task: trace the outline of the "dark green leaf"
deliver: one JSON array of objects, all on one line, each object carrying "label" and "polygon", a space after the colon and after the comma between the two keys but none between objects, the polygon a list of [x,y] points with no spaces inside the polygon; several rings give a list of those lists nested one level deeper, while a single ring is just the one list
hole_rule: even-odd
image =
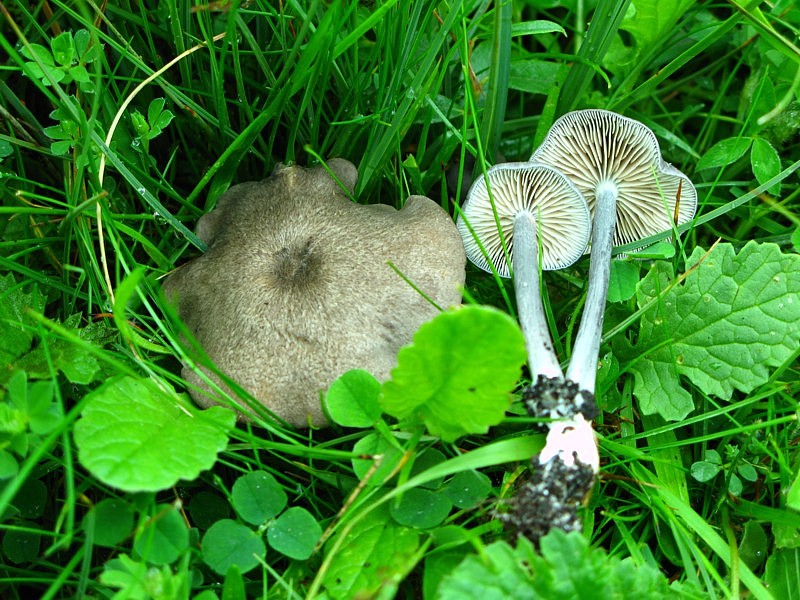
[{"label": "dark green leaf", "polygon": [[482,472],[473,470],[456,473],[444,488],[443,491],[450,499],[455,506],[462,509],[467,509],[472,508],[485,500],[491,491],[492,487],[490,478]]},{"label": "dark green leaf", "polygon": [[291,558],[305,560],[309,558],[322,535],[322,528],[313,516],[305,509],[301,507],[291,507],[278,517],[269,527],[267,534],[269,545],[274,549]]},{"label": "dark green leaf", "polygon": [[750,148],[752,142],[752,138],[746,137],[741,138],[728,138],[720,141],[713,145],[700,159],[695,166],[697,171],[714,168],[725,167],[735,162],[743,156]]},{"label": "dark green leaf", "polygon": [[[759,184],[763,184],[780,173],[782,169],[780,157],[776,149],[772,146],[770,142],[763,138],[758,137],[753,139],[753,144],[751,152],[751,164],[752,170]],[[780,195],[781,184],[777,183],[767,191],[774,195]]]},{"label": "dark green leaf", "polygon": [[181,514],[174,506],[166,505],[158,505],[156,514],[150,518],[136,537],[134,543],[134,549],[141,558],[150,564],[163,565],[171,563],[178,559],[187,549],[189,545],[189,531]]},{"label": "dark green leaf", "polygon": [[[6,557],[14,564],[22,564],[34,561],[38,558],[41,544],[41,535],[33,531],[27,530],[22,530],[10,529],[5,531],[3,537],[2,550]],[[28,527],[36,527],[32,524],[28,524]]]},{"label": "dark green leaf", "polygon": [[232,504],[238,515],[244,520],[255,525],[260,525],[276,515],[286,506],[287,497],[282,487],[272,475],[264,471],[254,471],[238,478],[234,483],[232,490]]},{"label": "dark green leaf", "polygon": [[112,548],[130,536],[134,525],[134,508],[130,503],[119,499],[107,498],[96,504],[85,516],[83,522],[84,531],[93,528],[93,540],[95,545]]},{"label": "dark green leaf", "polygon": [[391,515],[399,524],[420,529],[429,529],[442,523],[449,514],[452,507],[452,503],[446,494],[421,488],[414,488],[404,492],[400,498],[391,504]]},{"label": "dark green leaf", "polygon": [[211,526],[203,537],[201,542],[203,559],[205,563],[220,575],[226,574],[232,566],[236,566],[243,575],[259,565],[259,560],[263,560],[266,555],[266,547],[263,541],[253,530],[233,520],[223,519]]}]

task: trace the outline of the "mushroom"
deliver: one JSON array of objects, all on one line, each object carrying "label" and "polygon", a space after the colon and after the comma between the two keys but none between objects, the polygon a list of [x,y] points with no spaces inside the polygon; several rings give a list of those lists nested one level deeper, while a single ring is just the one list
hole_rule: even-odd
[{"label": "mushroom", "polygon": [[590,265],[586,300],[567,375],[583,391],[594,393],[603,320],[609,280],[612,245],[626,244],[669,229],[692,219],[696,210],[697,192],[688,177],[662,159],[657,139],[653,132],[642,123],[607,110],[590,109],[566,113],[556,121],[540,146],[531,157],[531,162],[546,164],[563,172],[585,196],[593,215]]},{"label": "mushroom", "polygon": [[[209,245],[206,253],[178,269],[163,283],[167,297],[177,304],[178,313],[215,365],[276,415],[296,427],[326,425],[320,401],[321,391],[347,370],[361,367],[380,379],[388,378],[399,348],[411,342],[414,331],[443,307],[459,303],[465,275],[465,254],[452,218],[430,199],[412,195],[400,211],[384,205],[360,205],[348,199],[357,179],[356,167],[342,159],[332,159],[327,165],[341,182],[337,183],[323,167],[278,166],[267,180],[236,185],[221,196],[214,210],[200,219],[195,231]],[[195,401],[203,407],[218,403],[200,376],[187,365],[182,369]],[[224,390],[229,391],[212,373],[205,373]]]},{"label": "mushroom", "polygon": [[540,295],[539,268],[546,270],[564,268],[575,262],[585,251],[589,239],[590,219],[586,202],[573,184],[563,175],[550,167],[525,163],[503,163],[492,167],[472,185],[456,223],[464,244],[467,257],[478,267],[507,278],[511,275],[506,252],[513,268],[515,292],[520,323],[525,338],[532,377],[564,377],[554,352]]},{"label": "mushroom", "polygon": [[599,468],[599,457],[591,422],[597,410],[594,398],[599,349],[609,280],[612,245],[630,243],[689,221],[694,215],[697,199],[696,191],[688,177],[662,160],[656,137],[647,127],[636,121],[606,110],[585,110],[569,113],[559,118],[531,158],[531,164],[546,164],[564,173],[586,198],[593,215],[590,264],[586,302],[565,380],[539,378],[523,395],[530,413],[552,417],[545,445],[534,460],[539,466],[515,499],[514,510],[504,519],[535,542],[555,526],[568,531],[580,528],[577,508],[591,489]]}]

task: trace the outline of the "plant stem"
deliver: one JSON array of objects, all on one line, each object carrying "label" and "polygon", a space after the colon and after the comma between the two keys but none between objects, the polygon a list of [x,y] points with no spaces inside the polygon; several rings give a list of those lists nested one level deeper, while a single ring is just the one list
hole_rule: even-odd
[{"label": "plant stem", "polygon": [[539,252],[537,234],[537,222],[532,213],[528,211],[522,211],[515,218],[513,230],[513,253],[512,262],[517,306],[521,329],[525,338],[530,370],[533,382],[540,376],[563,378],[563,373],[554,351],[541,298],[539,271]]},{"label": "plant stem", "polygon": [[597,189],[591,243],[591,255],[588,282],[587,298],[566,377],[578,384],[579,389],[594,393],[605,308],[609,283],[612,245],[616,222],[617,187],[610,183],[601,183]]}]

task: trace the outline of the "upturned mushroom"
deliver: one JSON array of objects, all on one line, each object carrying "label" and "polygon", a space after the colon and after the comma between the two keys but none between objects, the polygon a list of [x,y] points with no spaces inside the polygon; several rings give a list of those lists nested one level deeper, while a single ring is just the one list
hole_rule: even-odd
[{"label": "upturned mushroom", "polygon": [[520,325],[525,338],[530,369],[534,379],[540,374],[549,377],[563,377],[560,365],[555,355],[541,299],[539,271],[565,268],[579,259],[587,247],[590,229],[589,212],[585,201],[574,185],[563,175],[550,167],[525,163],[503,163],[492,167],[472,185],[456,223],[464,243],[467,257],[479,268],[491,272],[493,268],[499,276],[507,278],[511,275],[507,254],[513,268],[515,292]]},{"label": "upturned mushroom", "polygon": [[[352,202],[343,188],[323,169],[279,165],[268,179],[233,186],[219,200],[215,209],[198,221],[196,233],[208,246],[207,252],[178,269],[163,283],[167,297],[177,304],[178,314],[217,367],[276,415],[296,427],[326,425],[319,397],[329,384],[347,370],[361,367],[380,379],[388,378],[399,348],[408,343],[419,326],[439,312],[418,290],[442,308],[459,303],[465,274],[465,254],[453,220],[434,202],[422,196],[411,196],[400,211],[385,205],[362,205]],[[196,402],[202,406],[220,403],[200,376],[187,365],[182,371]],[[327,164],[345,188],[352,193],[357,179],[356,167],[344,160],[334,159]],[[229,391],[212,373],[205,373],[224,390]],[[392,266],[419,289],[414,289]]]},{"label": "upturned mushroom", "polygon": [[607,110],[589,109],[566,113],[556,121],[540,146],[532,155],[531,162],[547,164],[563,173],[572,181],[585,197],[593,216],[590,265],[587,288],[587,296],[567,375],[582,390],[594,393],[602,328],[609,281],[612,246],[634,242],[690,221],[696,211],[697,193],[687,176],[662,159],[658,141],[654,133],[642,123]]}]

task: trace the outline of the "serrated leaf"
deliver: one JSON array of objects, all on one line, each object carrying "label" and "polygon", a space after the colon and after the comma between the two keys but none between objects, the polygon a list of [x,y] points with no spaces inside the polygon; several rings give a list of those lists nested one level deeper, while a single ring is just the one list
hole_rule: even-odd
[{"label": "serrated leaf", "polygon": [[[781,172],[781,162],[780,157],[776,149],[772,146],[770,142],[763,138],[758,137],[753,139],[753,144],[751,152],[751,168],[759,184],[763,184]],[[775,196],[780,194],[781,184],[777,183],[767,191]]]},{"label": "serrated leaf", "polygon": [[726,167],[741,158],[750,148],[753,139],[748,137],[736,138],[733,137],[724,139],[714,144],[697,162],[696,167],[697,171],[714,168]]},{"label": "serrated leaf", "polygon": [[[387,507],[383,506],[373,510],[349,530],[335,555],[331,557],[329,567],[324,576],[323,583],[330,597],[336,599],[348,599],[358,597],[372,597],[384,586],[398,583],[415,565],[414,558],[420,543],[419,534],[416,530],[398,525],[390,518]],[[326,552],[331,552],[338,535],[326,545]]]},{"label": "serrated leaf", "polygon": [[355,369],[346,372],[330,384],[325,399],[329,414],[335,423],[348,427],[369,427],[381,416],[381,409],[378,400],[381,384],[371,373],[363,370]]},{"label": "serrated leaf", "polygon": [[450,442],[467,433],[485,433],[490,426],[500,422],[511,401],[510,393],[517,381],[526,356],[523,337],[517,323],[506,314],[492,308],[472,305],[441,313],[419,329],[412,344],[401,349],[398,356],[398,365],[392,372],[392,378],[383,385],[379,402],[386,412],[398,418],[424,422],[430,433]]},{"label": "serrated leaf", "polygon": [[629,46],[618,36],[613,42],[605,61],[612,65],[615,70],[629,69],[653,46],[660,43],[664,36],[669,35],[678,20],[694,2],[694,0],[632,0],[629,5],[625,16],[620,24],[620,29],[628,32],[631,42]]},{"label": "serrated leaf", "polygon": [[111,380],[87,396],[86,405],[74,428],[74,436],[81,464],[102,482],[129,492],[157,491],[171,487],[181,479],[191,480],[213,465],[219,452],[227,446],[227,433],[235,424],[234,412],[219,406],[202,411],[188,409],[180,405],[176,396],[165,391],[151,380],[123,376]]},{"label": "serrated leaf", "polygon": [[687,268],[698,266],[689,272],[684,282],[665,293],[660,293],[672,278],[671,266],[658,262],[639,285],[638,303],[642,307],[657,295],[660,299],[642,315],[638,342],[630,358],[638,357],[629,366],[635,377],[634,393],[644,414],[660,413],[666,420],[681,420],[693,409],[692,397],[681,387],[680,376],[686,376],[705,393],[727,400],[735,389],[747,393],[768,380],[772,368],[780,366],[792,356],[800,342],[800,255],[781,253],[778,245],[749,242],[737,255],[730,244],[719,244],[700,262],[706,252],[697,248],[687,262]]},{"label": "serrated leaf", "polygon": [[266,546],[258,534],[246,526],[229,519],[224,519],[217,522],[207,530],[201,541],[202,553],[204,562],[218,574],[225,575],[232,566],[236,566],[242,575],[259,565],[259,559],[263,559],[266,555]]},{"label": "serrated leaf", "polygon": [[278,514],[286,506],[287,500],[286,494],[282,487],[272,475],[264,471],[255,471],[237,478],[232,488],[231,500],[234,508],[241,518],[251,524],[260,525]]},{"label": "serrated leaf", "polygon": [[437,591],[437,600],[458,600],[465,598],[532,600],[587,600],[599,598],[629,598],[633,589],[637,598],[666,599],[676,597],[661,572],[646,564],[636,564],[631,560],[607,556],[603,550],[591,548],[580,532],[567,533],[555,528],[541,540],[541,553],[537,554],[527,538],[519,538],[515,548],[504,541],[492,543],[484,548],[481,554],[468,556],[441,583]]},{"label": "serrated leaf", "polygon": [[9,274],[4,277],[0,277],[0,363],[1,371],[6,371],[9,364],[28,350],[33,340],[33,321],[27,314],[27,309],[39,313],[44,310],[45,300],[35,286],[30,293],[23,293],[21,286],[18,286],[13,276]]},{"label": "serrated leaf", "polygon": [[270,546],[277,551],[291,558],[299,560],[305,560],[309,558],[322,535],[322,528],[310,512],[301,507],[291,507],[278,517],[270,526],[267,532],[267,538]]}]

